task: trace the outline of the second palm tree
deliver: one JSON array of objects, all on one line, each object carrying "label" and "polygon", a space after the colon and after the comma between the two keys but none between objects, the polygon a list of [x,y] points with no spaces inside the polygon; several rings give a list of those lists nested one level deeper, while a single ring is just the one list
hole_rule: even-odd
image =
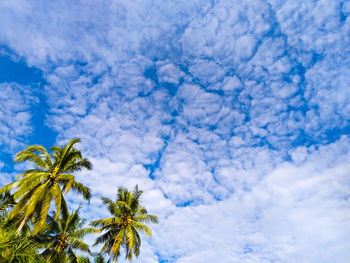
[{"label": "second palm tree", "polygon": [[140,198],[143,192],[136,185],[134,191],[130,192],[124,188],[118,188],[116,201],[114,203],[111,199],[104,197],[101,198],[103,202],[107,207],[112,216],[111,218],[96,220],[91,222],[91,225],[95,227],[101,227],[96,231],[103,232],[103,234],[97,238],[95,244],[103,244],[101,251],[110,254],[114,263],[116,261],[121,253],[121,248],[123,246],[127,259],[132,260],[133,255],[138,256],[140,251],[141,240],[138,231],[144,232],[149,238],[151,235],[151,230],[144,223],[150,222],[154,223],[158,223],[158,219],[157,216],[148,214],[146,208],[141,205]]}]

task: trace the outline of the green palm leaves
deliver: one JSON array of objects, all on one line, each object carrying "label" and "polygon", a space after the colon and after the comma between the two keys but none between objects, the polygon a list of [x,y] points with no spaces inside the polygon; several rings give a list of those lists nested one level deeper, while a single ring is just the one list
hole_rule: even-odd
[{"label": "green palm leaves", "polygon": [[9,263],[13,263],[24,262],[22,263],[31,262],[40,262],[41,256],[36,252],[37,247],[37,243],[30,237],[25,235],[21,235],[17,233],[13,227],[1,225],[0,228],[0,263],[4,262]]},{"label": "green palm leaves", "polygon": [[84,236],[91,233],[95,233],[95,229],[91,228],[83,228],[86,219],[82,219],[79,215],[79,211],[78,210],[67,216],[57,221],[49,215],[47,219],[48,223],[46,230],[38,236],[39,243],[43,245],[48,248],[41,254],[50,262],[77,262],[77,257],[74,251],[77,250],[90,253],[89,247],[83,240]]},{"label": "green palm leaves", "polygon": [[90,189],[75,180],[73,172],[79,171],[84,168],[90,170],[92,166],[88,159],[82,157],[82,153],[73,146],[81,140],[73,138],[68,144],[62,147],[52,147],[50,154],[42,145],[33,145],[18,153],[14,160],[18,162],[28,161],[34,164],[35,168],[26,171],[16,177],[16,181],[7,185],[0,190],[0,192],[4,192],[15,189],[17,189],[13,194],[15,200],[18,200],[10,214],[10,218],[19,217],[20,224],[17,231],[20,232],[24,225],[32,216],[36,217],[34,228],[34,234],[38,233],[45,228],[47,215],[49,211],[52,200],[56,208],[55,219],[59,218],[60,213],[64,215],[68,213],[67,205],[62,195],[72,189],[81,194],[85,199],[89,200],[91,196]]},{"label": "green palm leaves", "polygon": [[114,203],[111,199],[104,197],[101,198],[103,202],[107,207],[112,216],[110,218],[92,221],[91,225],[95,227],[99,227],[98,232],[102,232],[103,234],[97,238],[95,244],[103,244],[101,251],[110,254],[115,262],[121,253],[121,247],[123,247],[127,258],[131,261],[133,255],[138,256],[140,251],[141,239],[139,235],[139,232],[145,233],[149,238],[151,235],[151,230],[144,223],[152,222],[153,223],[158,223],[158,218],[154,215],[147,214],[147,210],[140,204],[140,198],[143,192],[136,185],[134,191],[130,192],[124,188],[118,188],[116,201]]},{"label": "green palm leaves", "polygon": [[13,196],[8,192],[3,192],[5,193],[0,193],[0,219],[3,213],[4,214],[5,214],[7,209],[15,205],[15,202]]},{"label": "green palm leaves", "polygon": [[40,262],[42,258],[38,254],[36,250],[38,246],[31,236],[26,233],[22,232],[21,234],[17,233],[15,227],[8,220],[8,210],[14,203],[13,197],[8,193],[0,194],[0,206],[1,210],[0,215],[0,263],[36,262]]},{"label": "green palm leaves", "polygon": [[40,145],[32,145],[17,154],[14,161],[19,162],[29,161],[34,167],[18,175],[13,182],[0,189],[0,262],[34,262],[69,263],[89,262],[89,258],[74,254],[78,251],[86,252],[91,256],[88,244],[82,240],[86,235],[92,233],[101,233],[94,244],[102,244],[101,253],[95,258],[95,262],[104,262],[104,252],[112,256],[108,262],[117,260],[123,249],[127,259],[131,260],[134,256],[138,256],[140,252],[141,240],[140,233],[144,233],[147,237],[151,237],[151,230],[145,223],[158,223],[158,218],[154,215],[149,215],[145,207],[141,205],[140,198],[143,192],[136,187],[132,192],[124,188],[118,188],[117,195],[115,202],[105,197],[101,198],[111,214],[110,218],[92,221],[91,226],[99,228],[84,228],[85,220],[80,217],[78,210],[70,214],[67,203],[64,198],[64,194],[72,190],[82,195],[88,201],[91,197],[91,192],[89,188],[76,181],[73,174],[83,169],[90,170],[92,166],[89,160],[83,157],[81,152],[73,146],[81,140],[73,138],[69,143],[61,147],[52,147],[49,151]]}]

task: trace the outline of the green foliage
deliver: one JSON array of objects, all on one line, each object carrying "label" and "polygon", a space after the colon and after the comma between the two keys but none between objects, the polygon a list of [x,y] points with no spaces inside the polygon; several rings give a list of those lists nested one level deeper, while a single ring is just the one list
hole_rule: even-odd
[{"label": "green foliage", "polygon": [[14,197],[8,192],[3,192],[5,193],[0,193],[0,216],[3,216],[7,209],[8,209],[14,206],[15,204]]},{"label": "green foliage", "polygon": [[94,255],[94,263],[104,263],[106,262],[102,254],[101,253],[97,253],[99,254]]},{"label": "green foliage", "polygon": [[0,193],[4,193],[15,189],[13,196],[17,202],[10,214],[11,219],[19,217],[20,224],[17,231],[20,232],[27,221],[34,216],[36,217],[34,228],[34,235],[44,230],[47,216],[53,199],[56,210],[55,217],[56,221],[61,214],[68,214],[68,209],[63,194],[72,189],[82,195],[88,201],[91,197],[90,189],[80,183],[75,181],[75,177],[71,174],[85,168],[90,170],[92,166],[89,160],[83,157],[80,151],[73,146],[81,140],[77,139],[72,139],[68,144],[62,147],[52,147],[50,154],[42,145],[32,145],[17,154],[14,161],[18,162],[29,161],[35,166],[34,169],[27,170],[16,177],[16,181],[7,185],[0,189]]},{"label": "green foliage", "polygon": [[[94,228],[84,228],[85,220],[79,216],[79,209],[70,214],[64,196],[68,191],[72,190],[82,195],[85,199],[90,200],[91,196],[91,190],[75,180],[73,173],[85,169],[91,169],[92,164],[73,146],[81,140],[73,139],[66,145],[62,147],[52,147],[50,153],[42,145],[33,145],[18,153],[14,160],[18,162],[28,161],[33,164],[34,168],[25,171],[17,176],[14,181],[0,189],[0,263],[34,262],[69,263],[90,263],[92,256],[95,263],[106,263],[103,253],[107,253],[111,257],[107,262],[116,261],[119,257],[123,248],[126,258],[130,260],[140,254],[141,239],[139,233],[144,233],[147,237],[151,237],[151,230],[144,223],[158,223],[158,218],[154,215],[149,215],[140,202],[140,198],[143,192],[136,186],[133,192],[123,188],[118,188],[117,195],[115,201],[105,197],[101,198],[112,216],[105,219],[95,220],[90,223]],[[92,255],[87,244],[82,240],[85,236],[92,233],[102,233],[96,240],[95,244],[102,244],[101,253]],[[78,251],[87,253],[89,257],[77,255]]]},{"label": "green foliage", "polygon": [[101,251],[110,254],[114,263],[117,260],[121,253],[121,248],[124,248],[126,258],[130,260],[132,259],[133,255],[138,256],[140,251],[141,239],[138,232],[144,232],[149,238],[151,235],[151,230],[144,223],[158,223],[158,218],[154,215],[147,214],[147,210],[140,204],[140,198],[143,192],[136,185],[134,191],[130,192],[124,188],[118,188],[116,200],[114,203],[110,198],[102,197],[101,199],[108,209],[112,217],[105,219],[95,220],[91,222],[91,226],[98,227],[97,231],[103,234],[98,237],[95,244],[103,244]]},{"label": "green foliage", "polygon": [[77,259],[77,263],[90,263],[91,262],[89,258],[87,257],[78,256]]},{"label": "green foliage", "polygon": [[85,219],[82,219],[79,215],[79,209],[71,214],[62,218],[56,221],[53,216],[47,216],[47,227],[45,231],[37,236],[37,240],[42,246],[46,247],[42,254],[48,262],[76,262],[79,258],[79,262],[86,262],[86,258],[78,257],[75,253],[76,249],[83,252],[90,253],[89,247],[83,240],[84,236],[91,233],[95,233],[95,229],[91,228],[82,228],[85,223]]},{"label": "green foliage", "polygon": [[0,263],[9,263],[42,262],[43,259],[37,252],[39,245],[31,236],[23,234],[18,234],[15,228],[8,223],[7,213],[3,212],[0,222]]}]

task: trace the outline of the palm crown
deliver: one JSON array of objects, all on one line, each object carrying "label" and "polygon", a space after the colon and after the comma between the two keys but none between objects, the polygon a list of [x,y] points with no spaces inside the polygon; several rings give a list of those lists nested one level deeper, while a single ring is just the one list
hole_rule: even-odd
[{"label": "palm crown", "polygon": [[7,185],[0,190],[0,192],[5,192],[14,189],[17,191],[13,193],[15,200],[19,199],[10,214],[10,218],[19,217],[20,224],[18,228],[19,233],[25,224],[34,214],[36,218],[34,228],[34,234],[39,232],[44,229],[51,202],[54,200],[54,204],[56,208],[55,219],[59,218],[60,212],[64,215],[68,214],[67,205],[62,195],[72,189],[83,195],[85,199],[89,200],[91,196],[90,189],[75,180],[73,173],[79,171],[83,168],[90,170],[92,166],[89,160],[82,157],[81,151],[74,148],[74,144],[81,141],[78,139],[72,139],[67,145],[60,147],[53,147],[49,149],[53,152],[49,153],[42,145],[33,145],[18,153],[14,160],[18,162],[28,161],[34,164],[35,168],[27,170],[16,177],[16,181]]},{"label": "palm crown", "polygon": [[106,252],[112,256],[114,263],[120,254],[121,247],[125,248],[126,258],[131,260],[133,255],[138,256],[141,243],[141,239],[139,235],[138,231],[144,232],[149,238],[151,235],[151,230],[143,223],[147,222],[158,223],[158,218],[154,215],[147,214],[147,210],[140,204],[140,197],[143,192],[136,186],[133,192],[129,192],[126,188],[118,188],[116,201],[114,203],[111,199],[104,197],[101,198],[103,202],[107,207],[112,216],[110,218],[92,221],[91,225],[95,227],[101,227],[96,231],[104,233],[96,239],[95,244],[103,244],[101,251]]},{"label": "palm crown", "polygon": [[41,254],[50,262],[77,262],[77,257],[74,251],[77,249],[86,252],[90,253],[88,245],[83,241],[83,237],[88,234],[96,232],[94,228],[83,228],[86,219],[82,219],[79,215],[79,209],[68,216],[63,218],[59,220],[55,220],[52,216],[48,216],[47,221],[48,222],[46,230],[38,236],[39,243],[43,244],[47,249]]}]

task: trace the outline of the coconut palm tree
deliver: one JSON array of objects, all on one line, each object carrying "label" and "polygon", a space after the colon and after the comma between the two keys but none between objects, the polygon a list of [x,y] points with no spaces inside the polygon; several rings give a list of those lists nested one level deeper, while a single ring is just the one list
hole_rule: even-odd
[{"label": "coconut palm tree", "polygon": [[1,223],[0,228],[0,262],[13,263],[24,262],[22,263],[29,262],[43,262],[43,258],[37,253],[38,245],[31,237],[23,234],[18,234],[15,228],[7,226]]},{"label": "coconut palm tree", "polygon": [[151,237],[151,230],[143,223],[147,222],[158,223],[158,219],[157,216],[148,214],[146,209],[141,205],[140,200],[143,191],[139,190],[137,184],[134,191],[130,192],[124,188],[118,188],[116,200],[114,203],[110,198],[102,197],[101,199],[108,209],[112,216],[112,217],[105,219],[95,220],[91,222],[91,225],[95,227],[99,227],[98,232],[103,232],[102,235],[97,238],[95,244],[103,244],[101,252],[105,252],[111,255],[111,259],[115,262],[121,253],[121,248],[123,246],[127,259],[132,260],[133,255],[138,256],[140,251],[141,240],[138,231],[145,233],[147,237]]},{"label": "coconut palm tree", "polygon": [[43,258],[37,253],[38,243],[29,235],[30,231],[23,231],[21,234],[17,233],[15,228],[11,221],[9,221],[8,214],[8,210],[14,203],[13,197],[8,193],[0,194],[0,263],[37,262],[42,262]]},{"label": "coconut palm tree", "polygon": [[47,218],[47,227],[45,231],[37,236],[37,240],[42,246],[46,247],[42,254],[47,260],[49,262],[58,262],[62,263],[67,262],[84,262],[83,257],[80,257],[75,254],[75,250],[79,250],[85,252],[90,253],[89,247],[83,240],[84,236],[88,234],[93,233],[96,231],[94,228],[83,228],[86,220],[79,216],[79,209],[66,217],[63,217],[59,220],[55,220],[54,217],[49,215]]},{"label": "coconut palm tree", "polygon": [[77,181],[72,173],[79,171],[83,168],[90,170],[92,166],[89,160],[82,157],[81,151],[74,148],[74,145],[81,141],[78,139],[72,139],[67,145],[60,147],[52,147],[50,154],[42,145],[32,145],[17,154],[14,161],[19,162],[28,161],[34,165],[34,168],[25,171],[16,177],[16,181],[5,186],[0,191],[2,193],[15,189],[13,194],[14,198],[17,202],[10,214],[10,218],[19,217],[19,226],[17,230],[19,233],[28,220],[35,214],[36,217],[33,234],[37,234],[45,228],[46,219],[53,200],[56,208],[55,219],[58,220],[60,213],[63,215],[68,214],[67,205],[63,195],[72,189],[81,194],[85,199],[89,200],[91,196],[90,189]]}]

